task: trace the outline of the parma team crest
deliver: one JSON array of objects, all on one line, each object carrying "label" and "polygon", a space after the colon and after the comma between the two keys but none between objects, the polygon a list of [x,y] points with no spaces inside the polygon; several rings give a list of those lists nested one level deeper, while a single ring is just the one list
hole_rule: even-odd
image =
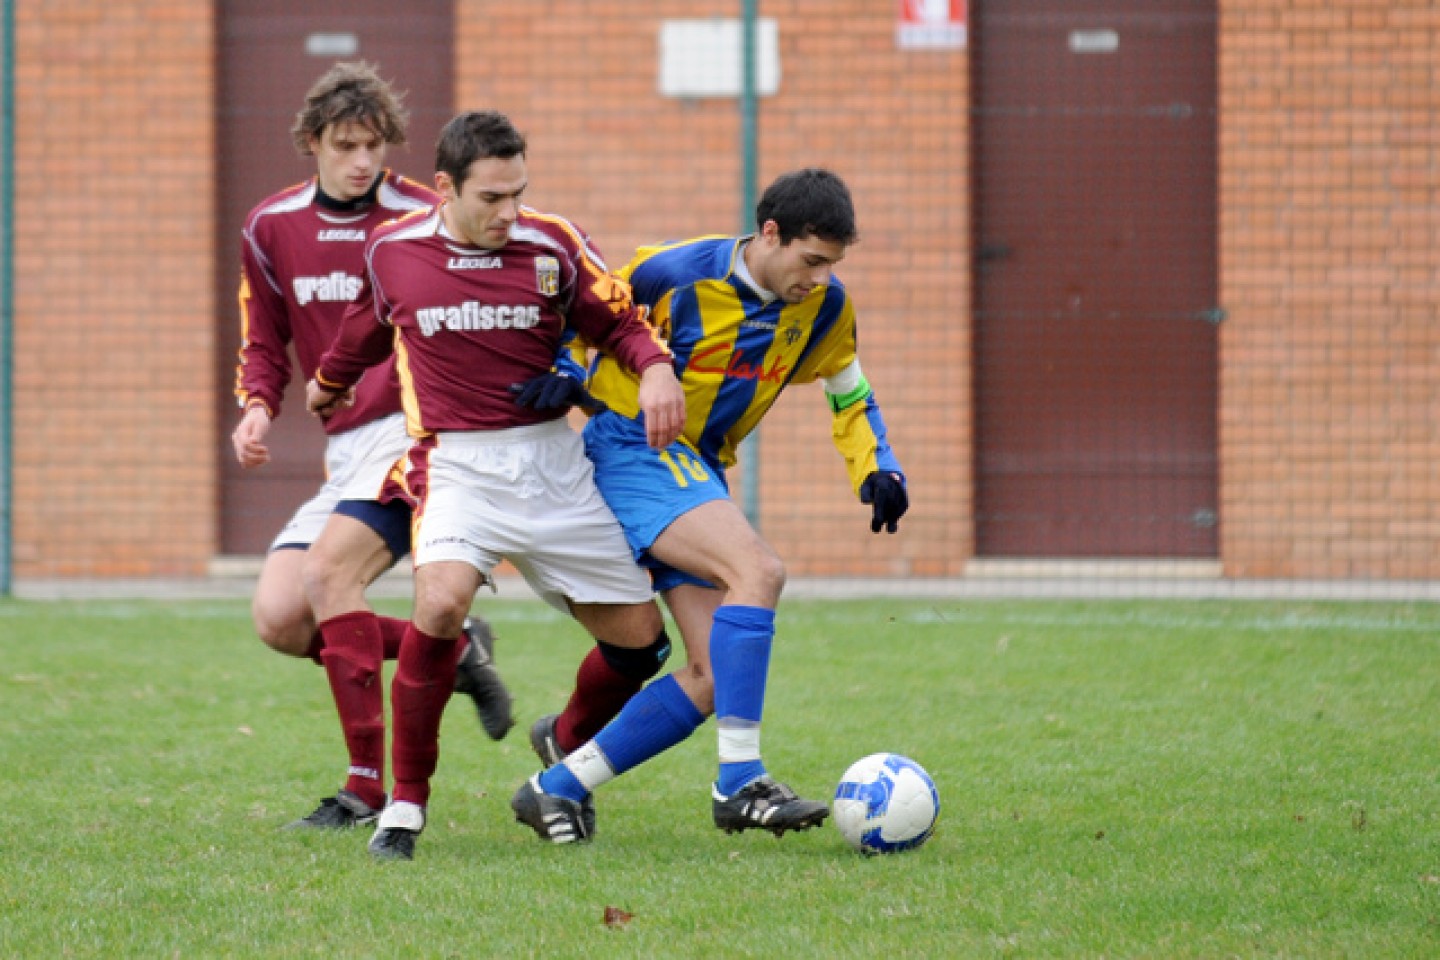
[{"label": "parma team crest", "polygon": [[549,256],[536,256],[535,261],[537,287],[540,294],[544,296],[551,297],[558,295],[560,286],[560,265],[557,258]]}]

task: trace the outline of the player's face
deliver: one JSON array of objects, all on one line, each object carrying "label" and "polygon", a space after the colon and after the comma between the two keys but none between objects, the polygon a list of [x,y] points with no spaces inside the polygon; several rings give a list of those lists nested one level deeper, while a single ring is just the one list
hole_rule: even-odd
[{"label": "player's face", "polygon": [[797,303],[805,299],[812,291],[829,283],[834,265],[839,263],[845,255],[846,245],[839,241],[825,240],[809,235],[796,238],[786,244],[781,244],[778,228],[774,221],[768,221],[751,245],[755,252],[754,262],[746,261],[758,283],[788,303]]},{"label": "player's face", "polygon": [[310,147],[316,159],[320,187],[327,195],[342,201],[354,200],[366,195],[383,168],[387,145],[381,137],[365,125],[351,121],[328,125],[319,136],[311,138]]},{"label": "player's face", "polygon": [[470,165],[465,181],[457,191],[452,177],[442,172],[436,175],[436,188],[447,202],[444,211],[446,225],[457,238],[483,249],[497,249],[505,245],[519,213],[521,198],[528,184],[528,175],[523,154],[509,158],[481,158]]}]

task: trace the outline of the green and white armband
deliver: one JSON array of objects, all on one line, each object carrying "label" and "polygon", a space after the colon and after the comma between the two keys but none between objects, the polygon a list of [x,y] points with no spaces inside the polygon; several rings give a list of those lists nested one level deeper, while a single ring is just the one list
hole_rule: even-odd
[{"label": "green and white armband", "polygon": [[871,393],[871,388],[861,369],[859,361],[855,360],[841,371],[833,376],[824,379],[824,388],[828,402],[833,412],[837,413],[865,400]]}]

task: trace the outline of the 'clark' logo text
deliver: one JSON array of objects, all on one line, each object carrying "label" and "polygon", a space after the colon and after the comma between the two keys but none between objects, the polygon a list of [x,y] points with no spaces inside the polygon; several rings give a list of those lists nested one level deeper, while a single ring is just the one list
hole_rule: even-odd
[{"label": "'clark' logo text", "polygon": [[475,301],[467,301],[457,306],[421,308],[416,311],[416,321],[422,334],[428,337],[443,329],[457,332],[462,331],[520,329],[533,328],[541,322],[541,309],[538,304],[520,305],[483,305]]},{"label": "'clark' logo text", "polygon": [[[747,363],[742,350],[734,349],[734,344],[717,344],[693,355],[688,365],[689,370],[704,374],[718,374],[729,378],[755,380],[766,383],[784,384],[791,369],[777,357],[767,369],[763,363]],[[723,366],[718,362],[728,353],[728,359]]]},{"label": "'clark' logo text", "polygon": [[358,297],[362,283],[361,278],[337,270],[324,277],[294,277],[293,286],[296,301],[302,307],[314,300],[325,302],[352,302]]}]

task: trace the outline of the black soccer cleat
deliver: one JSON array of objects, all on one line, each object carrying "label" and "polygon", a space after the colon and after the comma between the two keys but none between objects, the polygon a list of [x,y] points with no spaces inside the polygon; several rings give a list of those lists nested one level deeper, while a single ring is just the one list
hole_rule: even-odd
[{"label": "black soccer cleat", "polygon": [[531,827],[542,839],[557,844],[563,844],[590,840],[595,832],[595,811],[590,796],[583,802],[577,802],[568,798],[545,793],[540,787],[538,773],[525,782],[513,796],[510,805],[517,821]]},{"label": "black soccer cleat", "polygon": [[284,829],[308,829],[341,830],[374,823],[380,815],[380,810],[370,807],[353,792],[341,788],[334,797],[324,798],[316,809],[307,816],[285,825]]},{"label": "black soccer cleat", "polygon": [[539,718],[532,726],[530,732],[530,743],[534,751],[547,768],[563,761],[568,754],[559,744],[556,729],[559,714],[549,714]]},{"label": "black soccer cleat", "polygon": [[722,796],[712,784],[713,814],[715,825],[727,833],[733,833],[751,829],[766,829],[778,837],[789,831],[802,831],[819,825],[828,817],[829,811],[827,804],[800,799],[791,788],[767,776],[759,777],[729,797]]},{"label": "black soccer cleat", "polygon": [[501,740],[514,725],[512,697],[493,663],[494,636],[487,622],[477,617],[466,617],[461,630],[467,639],[466,647],[457,665],[454,688],[455,692],[468,695],[473,700],[483,729],[492,740]]},{"label": "black soccer cleat", "polygon": [[413,860],[416,840],[424,828],[426,820],[425,808],[411,802],[390,803],[379,817],[376,831],[367,845],[370,853],[376,860]]}]

